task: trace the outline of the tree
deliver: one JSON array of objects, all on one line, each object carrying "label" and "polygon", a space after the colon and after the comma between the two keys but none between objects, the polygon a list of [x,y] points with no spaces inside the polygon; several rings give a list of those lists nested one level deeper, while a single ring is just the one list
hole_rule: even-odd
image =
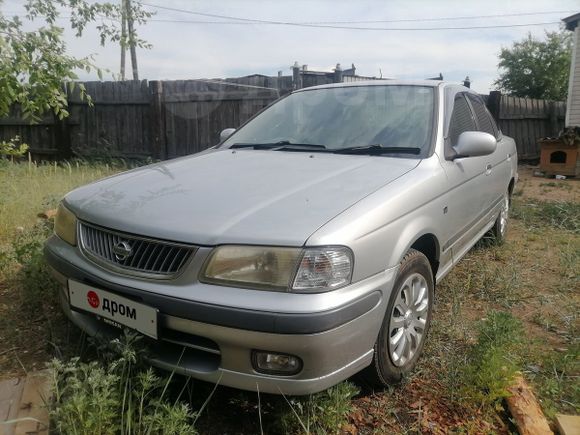
[{"label": "tree", "polygon": [[[47,112],[53,112],[61,119],[68,116],[67,105],[67,90],[65,86],[74,87],[78,70],[95,71],[102,78],[102,71],[95,65],[91,56],[79,58],[69,55],[63,35],[64,29],[57,25],[57,20],[68,15],[71,28],[76,32],[76,36],[80,38],[89,23],[96,23],[102,46],[108,41],[118,43],[122,46],[133,45],[148,48],[146,42],[138,38],[134,30],[122,35],[118,25],[121,20],[122,12],[120,5],[106,2],[94,3],[84,0],[25,0],[26,15],[24,21],[19,17],[6,17],[0,11],[0,117],[8,115],[12,106],[17,103],[23,116],[34,122]],[[139,3],[135,3],[131,10],[131,16],[136,23],[143,24],[152,14],[144,11]],[[81,96],[86,97],[84,86],[79,84]],[[29,26],[37,26],[32,30],[26,30],[25,20]],[[45,22],[38,26],[38,20]]]},{"label": "tree", "polygon": [[534,39],[530,34],[524,39],[513,44],[511,48],[502,48],[499,57],[500,76],[494,83],[501,91],[514,96],[565,101],[567,95],[572,46],[571,32],[563,30],[558,32],[546,32],[545,40]]}]

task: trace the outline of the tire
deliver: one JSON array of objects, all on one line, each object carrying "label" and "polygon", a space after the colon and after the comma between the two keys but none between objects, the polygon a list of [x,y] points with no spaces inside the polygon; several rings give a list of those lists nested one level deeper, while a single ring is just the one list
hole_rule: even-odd
[{"label": "tire", "polygon": [[[434,281],[430,264],[426,256],[418,251],[411,248],[400,263],[399,271],[393,289],[390,296],[385,315],[374,349],[373,363],[363,371],[363,378],[372,385],[382,387],[399,382],[413,370],[422,352],[429,328],[431,320],[434,292]],[[409,304],[410,299],[413,303]]]},{"label": "tire", "polygon": [[502,245],[505,241],[507,233],[509,216],[509,209],[511,202],[510,194],[509,190],[504,193],[502,200],[502,204],[500,212],[493,226],[490,231],[491,239],[492,244],[497,245]]}]

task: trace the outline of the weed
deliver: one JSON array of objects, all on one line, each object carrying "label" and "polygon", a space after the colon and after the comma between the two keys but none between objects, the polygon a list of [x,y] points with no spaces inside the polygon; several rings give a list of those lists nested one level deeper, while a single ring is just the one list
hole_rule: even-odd
[{"label": "weed", "polygon": [[277,417],[278,430],[284,433],[298,433],[317,434],[340,433],[343,425],[347,423],[347,417],[352,409],[351,399],[359,393],[359,389],[349,382],[343,382],[322,392],[306,397],[285,398],[289,408],[284,409]]},{"label": "weed", "polygon": [[507,395],[507,390],[516,372],[519,368],[519,358],[517,353],[523,334],[521,323],[509,313],[498,311],[491,311],[485,320],[479,325],[477,342],[470,350],[466,364],[462,370],[462,396],[472,402],[483,407],[493,406],[498,408],[501,400]]},{"label": "weed", "polygon": [[79,434],[196,434],[193,424],[196,414],[191,411],[188,404],[178,400],[172,401],[163,396],[172,377],[161,378],[150,368],[141,370],[139,355],[134,349],[137,339],[133,336],[127,335],[121,339],[112,340],[111,345],[118,350],[116,359],[102,359],[101,361],[81,362],[79,358],[74,358],[67,362],[54,359],[50,365],[54,398],[49,404],[49,414],[58,433]]}]

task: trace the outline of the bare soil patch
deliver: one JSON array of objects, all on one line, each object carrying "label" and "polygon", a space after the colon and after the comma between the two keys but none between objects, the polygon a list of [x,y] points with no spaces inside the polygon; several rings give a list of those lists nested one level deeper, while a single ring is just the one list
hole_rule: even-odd
[{"label": "bare soil patch", "polygon": [[521,195],[522,199],[532,199],[541,201],[556,202],[554,201],[576,202],[580,201],[580,179],[571,177],[561,180],[554,178],[549,178],[538,176],[534,176],[534,173],[538,171],[538,167],[521,165],[518,170],[520,179],[515,191],[516,195]]}]

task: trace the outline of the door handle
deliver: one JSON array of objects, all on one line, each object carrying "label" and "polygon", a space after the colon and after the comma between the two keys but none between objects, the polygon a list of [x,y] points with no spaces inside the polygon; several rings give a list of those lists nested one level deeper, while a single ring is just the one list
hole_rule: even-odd
[{"label": "door handle", "polygon": [[492,170],[492,166],[491,164],[487,164],[485,170],[485,174],[486,176],[491,174]]}]

